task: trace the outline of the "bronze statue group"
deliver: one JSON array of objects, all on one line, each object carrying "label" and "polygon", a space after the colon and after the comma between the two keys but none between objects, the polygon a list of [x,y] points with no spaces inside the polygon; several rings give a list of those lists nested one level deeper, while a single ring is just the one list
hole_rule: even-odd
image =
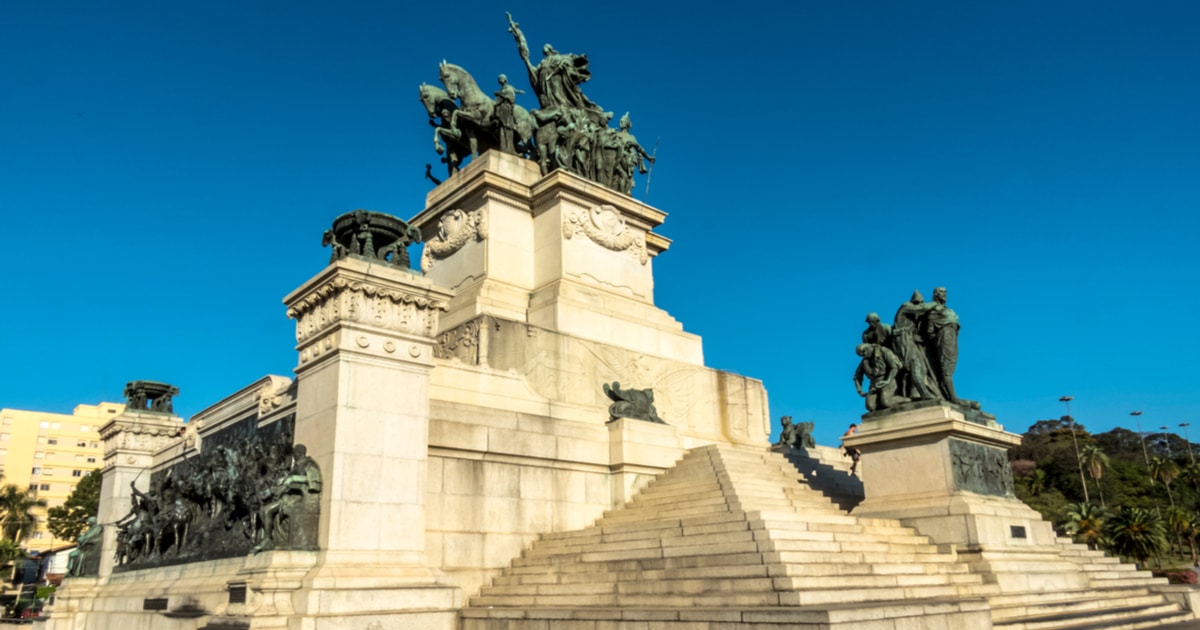
[{"label": "bronze statue group", "polygon": [[[914,401],[941,400],[978,410],[978,402],[957,397],[953,379],[958,355],[959,320],[955,312],[947,306],[947,290],[938,286],[933,293],[933,301],[927,304],[919,291],[914,291],[912,298],[899,307],[892,325],[882,323],[876,312],[868,314],[866,320],[868,327],[862,334],[862,342],[855,349],[861,360],[854,376],[856,391],[865,399],[867,411],[879,411]],[[870,381],[868,389],[863,391],[864,377]]]},{"label": "bronze statue group", "polygon": [[441,154],[450,174],[456,172],[466,158],[492,149],[538,161],[542,174],[562,169],[626,194],[632,192],[635,172],[645,174],[655,158],[644,149],[630,131],[632,123],[627,113],[619,119],[616,130],[608,126],[613,116],[583,94],[580,85],[591,78],[587,56],[560,53],[547,43],[543,48],[543,60],[533,65],[525,35],[509,15],[509,26],[539,104],[539,109],[528,110],[516,103],[516,95],[525,93],[513,87],[503,73],[498,78],[500,88],[490,98],[465,69],[443,61],[439,66],[439,76],[446,90],[422,83],[419,93],[434,130],[434,149]]}]

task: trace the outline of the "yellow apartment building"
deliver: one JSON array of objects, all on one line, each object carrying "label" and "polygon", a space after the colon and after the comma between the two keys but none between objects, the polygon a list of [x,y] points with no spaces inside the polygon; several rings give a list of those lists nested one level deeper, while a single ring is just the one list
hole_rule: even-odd
[{"label": "yellow apartment building", "polygon": [[[78,405],[71,415],[3,408],[0,412],[0,470],[5,477],[0,483],[30,489],[39,498],[45,499],[49,508],[63,504],[83,476],[102,465],[103,451],[99,431],[102,426],[125,409],[125,404],[102,402],[96,405]],[[30,549],[48,549],[72,542],[54,539],[47,526],[46,509],[36,508],[37,528],[21,545]]]}]

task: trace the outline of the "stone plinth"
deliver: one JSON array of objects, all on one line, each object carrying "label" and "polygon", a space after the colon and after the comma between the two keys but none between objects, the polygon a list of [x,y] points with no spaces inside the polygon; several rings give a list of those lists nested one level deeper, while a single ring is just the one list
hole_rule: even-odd
[{"label": "stone plinth", "polygon": [[453,294],[410,272],[350,257],[338,260],[284,299],[290,317],[296,319],[298,351],[295,441],[308,446],[323,475],[316,569],[305,577],[301,591],[294,596],[297,614],[305,620],[305,628],[340,627],[332,616],[352,616],[365,625],[416,609],[437,622],[411,621],[413,627],[449,627],[461,598],[458,589],[447,586],[439,571],[428,566],[425,550],[429,404],[428,380],[433,364],[433,339],[438,327],[438,317]]},{"label": "stone plinth", "polygon": [[697,365],[704,363],[701,339],[683,331],[681,324],[654,305],[652,259],[671,242],[653,231],[667,216],[657,209],[561,170],[542,177],[535,162],[489,151],[428,194],[426,208],[409,222],[420,229],[426,242],[421,267],[428,278],[457,292],[442,323],[446,329],[486,314]]},{"label": "stone plinth", "polygon": [[1048,523],[1043,522],[1039,514],[1015,498],[1006,449],[1020,443],[1020,436],[1004,431],[993,417],[946,404],[933,405],[893,413],[873,414],[863,422],[858,433],[844,442],[862,450],[861,472],[866,499],[854,510],[855,515],[903,519],[940,543],[952,543],[966,548],[984,545],[1011,545],[1054,544],[1055,536]]}]

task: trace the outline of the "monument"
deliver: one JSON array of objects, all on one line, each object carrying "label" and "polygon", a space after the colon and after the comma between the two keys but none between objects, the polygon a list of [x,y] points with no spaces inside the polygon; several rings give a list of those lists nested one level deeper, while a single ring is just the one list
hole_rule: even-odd
[{"label": "monument", "polygon": [[[855,381],[868,406],[861,432],[845,441],[864,452],[862,483],[811,443],[812,423],[795,424],[772,450],[767,395],[760,381],[705,366],[702,342],[654,302],[653,262],[672,242],[657,232],[667,214],[630,197],[634,175],[655,161],[632,135],[627,114],[618,123],[580,90],[592,75],[587,55],[561,53],[547,43],[535,65],[524,32],[510,15],[507,23],[539,107],[527,111],[519,102],[522,92],[501,75],[493,99],[464,69],[444,61],[438,68],[444,89],[422,84],[420,93],[449,173],[410,220],[363,209],[342,213],[321,236],[329,263],[282,299],[297,339],[294,378],[267,375],[184,420],[173,413],[174,386],[147,380],[128,384],[128,408],[103,427],[104,461],[97,525],[82,536],[75,567],[50,615],[48,629],[539,630],[778,628],[977,628],[1045,621],[1066,601],[1106,589],[1092,609],[1123,618],[1177,620],[1190,616],[1150,592],[1146,576],[1059,543],[1048,526],[1013,498],[1003,453],[1013,436],[953,387],[959,324],[942,288],[928,305],[916,293],[889,326],[868,315]],[[410,268],[409,246],[424,242],[419,273]],[[1029,571],[1016,547],[1039,559],[1038,571]],[[1152,612],[1118,609],[1131,596]],[[1143,580],[1134,594],[1115,580]]]}]

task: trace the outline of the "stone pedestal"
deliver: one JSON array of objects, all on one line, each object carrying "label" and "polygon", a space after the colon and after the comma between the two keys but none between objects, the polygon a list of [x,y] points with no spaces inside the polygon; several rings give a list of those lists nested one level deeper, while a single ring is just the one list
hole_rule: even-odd
[{"label": "stone pedestal", "polygon": [[646,485],[664,470],[671,467],[683,455],[684,447],[676,429],[671,426],[627,418],[620,418],[608,423],[610,441],[609,453],[611,476],[609,480],[613,506],[624,505]]},{"label": "stone pedestal", "polygon": [[1039,514],[1015,498],[1006,449],[1020,443],[1020,436],[1004,431],[990,415],[967,411],[942,403],[899,412],[868,414],[856,435],[845,440],[845,444],[862,450],[860,467],[866,499],[853,511],[856,516],[874,516],[902,519],[939,543],[952,543],[964,548],[986,545],[1054,544],[1055,537],[1048,523],[1044,523]]},{"label": "stone pedestal", "polygon": [[704,364],[700,337],[684,332],[680,323],[654,305],[652,264],[655,256],[668,248],[670,241],[652,231],[665,220],[666,213],[562,170],[543,177],[535,162],[496,152],[487,152],[428,194],[426,208],[409,222],[420,229],[426,242],[421,267],[428,278],[457,292],[442,322],[445,330],[485,314],[696,365]]},{"label": "stone pedestal", "polygon": [[1085,587],[1088,582],[1075,565],[1063,560],[1051,523],[1044,521],[1040,514],[1016,498],[1006,449],[1020,443],[1020,436],[1004,431],[991,415],[940,402],[906,405],[904,409],[866,414],[857,434],[843,442],[862,451],[860,471],[866,498],[851,513],[856,516],[898,519],[939,544],[954,545],[962,558],[991,581],[1015,590]]},{"label": "stone pedestal", "polygon": [[[345,618],[354,618],[358,628],[377,622],[380,628],[450,628],[462,595],[427,564],[425,556],[425,504],[429,409],[428,381],[433,362],[433,341],[440,314],[453,294],[416,275],[373,262],[349,257],[335,262],[285,298],[289,316],[297,320],[298,363],[295,443],[306,445],[323,473],[316,569],[308,574],[295,601],[302,628],[345,627]],[[419,610],[421,619],[399,620],[413,610]]]}]

